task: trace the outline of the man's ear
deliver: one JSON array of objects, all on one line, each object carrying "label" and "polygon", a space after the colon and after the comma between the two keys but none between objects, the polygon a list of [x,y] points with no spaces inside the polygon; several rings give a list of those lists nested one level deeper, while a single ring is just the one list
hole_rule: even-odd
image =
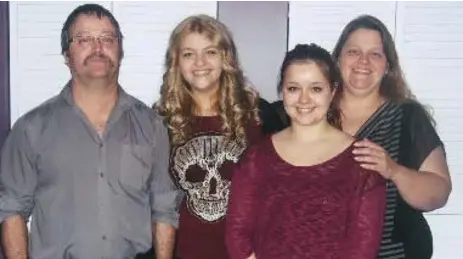
[{"label": "man's ear", "polygon": [[68,66],[69,66],[69,58],[67,50],[63,55],[65,63],[64,61],[64,63]]}]

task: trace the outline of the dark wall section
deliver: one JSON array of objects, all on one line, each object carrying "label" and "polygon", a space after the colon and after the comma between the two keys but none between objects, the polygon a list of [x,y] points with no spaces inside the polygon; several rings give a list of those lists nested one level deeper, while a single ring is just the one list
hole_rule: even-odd
[{"label": "dark wall section", "polygon": [[10,113],[9,90],[9,7],[8,2],[0,2],[0,146],[2,145],[5,138],[9,130],[10,126]]}]

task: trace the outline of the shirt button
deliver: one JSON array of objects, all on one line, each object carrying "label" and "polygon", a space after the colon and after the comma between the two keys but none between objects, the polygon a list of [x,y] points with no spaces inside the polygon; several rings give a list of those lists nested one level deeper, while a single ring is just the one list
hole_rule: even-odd
[{"label": "shirt button", "polygon": [[104,177],[104,173],[102,172],[100,172],[100,177],[103,178]]},{"label": "shirt button", "polygon": [[106,235],[103,235],[102,238],[104,240],[108,239],[107,238]]}]

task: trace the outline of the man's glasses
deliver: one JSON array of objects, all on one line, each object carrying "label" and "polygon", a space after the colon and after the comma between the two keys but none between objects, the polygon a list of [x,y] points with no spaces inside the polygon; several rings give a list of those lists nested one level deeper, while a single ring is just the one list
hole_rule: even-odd
[{"label": "man's glasses", "polygon": [[94,46],[96,43],[101,44],[105,47],[109,47],[107,48],[114,47],[118,42],[118,37],[115,35],[110,35],[90,36],[83,36],[77,35],[79,36],[74,36],[69,39],[69,43],[75,42],[80,46],[84,48],[88,48]]}]

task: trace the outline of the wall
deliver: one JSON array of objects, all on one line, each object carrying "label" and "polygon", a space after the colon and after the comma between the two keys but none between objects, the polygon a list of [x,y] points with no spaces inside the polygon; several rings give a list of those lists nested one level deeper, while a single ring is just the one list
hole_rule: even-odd
[{"label": "wall", "polygon": [[9,48],[8,44],[9,24],[9,9],[8,2],[0,2],[0,148],[3,142],[10,127],[9,94]]},{"label": "wall", "polygon": [[259,91],[262,97],[272,102],[278,98],[276,88],[279,69],[287,49],[288,2],[280,1],[271,2],[265,1],[260,2],[246,1],[227,1],[218,3],[218,19],[226,24],[231,31],[236,42],[242,66],[246,76]]}]

